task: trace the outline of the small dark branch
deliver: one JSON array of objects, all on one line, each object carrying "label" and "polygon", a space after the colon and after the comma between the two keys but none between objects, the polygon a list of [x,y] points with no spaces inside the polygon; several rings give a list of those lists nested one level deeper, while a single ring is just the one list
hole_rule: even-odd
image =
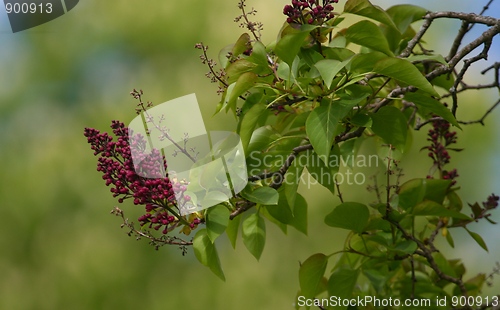
[{"label": "small dark branch", "polygon": [[337,143],[349,140],[355,138],[360,137],[366,128],[364,127],[360,127],[354,131],[349,132],[344,134],[339,135],[335,137],[335,143]]},{"label": "small dark branch", "polygon": [[415,119],[418,108],[415,106],[414,106],[412,111],[412,115],[411,113],[410,117],[407,122],[407,127],[409,128],[413,120]]},{"label": "small dark branch", "polygon": [[247,12],[245,10],[245,5],[246,7],[245,1],[247,0],[241,0],[238,4],[238,8],[242,11],[242,15],[241,15],[235,19],[235,21],[239,21],[241,17],[242,18],[246,21],[240,25],[241,28],[245,27],[251,32],[254,37],[256,41],[260,41],[260,36],[261,38],[260,31],[261,31],[263,27],[262,23],[258,22],[253,22],[249,20],[248,15],[256,15],[254,14],[258,12],[256,10],[252,8],[251,11]]},{"label": "small dark branch", "polygon": [[296,103],[301,102],[308,100],[308,98],[304,97],[298,97],[291,99],[287,99],[283,101],[276,102],[270,105],[269,108],[272,109],[277,109],[284,106],[290,106]]},{"label": "small dark branch", "polygon": [[446,59],[448,61],[456,54],[462,42],[464,37],[470,29],[469,25],[471,25],[466,21],[462,21],[462,23],[457,35],[453,43],[449,53]]},{"label": "small dark branch", "polygon": [[[490,0],[485,6],[484,5],[480,13],[478,14],[482,16],[489,8],[490,5],[492,4],[494,0]],[[467,31],[468,32],[475,26],[474,22],[473,24],[469,24]]]},{"label": "small dark branch", "polygon": [[432,23],[433,19],[434,18],[425,18],[430,14],[428,14],[423,18],[425,19],[423,24],[420,29],[417,33],[408,43],[407,47],[400,53],[399,57],[404,58],[406,58],[411,55],[412,52],[415,47],[420,41],[425,33]]},{"label": "small dark branch", "polygon": [[466,72],[472,64],[482,59],[486,60],[488,56],[488,52],[491,46],[491,39],[484,42],[484,47],[482,51],[477,55],[464,61],[464,66],[457,75],[455,82],[450,92],[452,95],[453,102],[452,109],[452,113],[455,117],[456,111],[458,107],[457,92],[456,92],[460,83],[461,83]]},{"label": "small dark branch", "polygon": [[428,243],[433,243],[439,231],[444,225],[443,221],[440,219],[437,224],[436,227],[431,234],[428,240]]},{"label": "small dark branch", "polygon": [[[319,304],[318,305],[317,307],[321,310],[326,310],[326,308],[325,308]],[[315,300],[318,300],[316,297]]]},{"label": "small dark branch", "polygon": [[426,75],[427,80],[431,80],[443,74],[452,72],[459,61],[473,50],[482,44],[493,39],[493,37],[500,33],[500,21],[497,20],[497,24],[486,31],[480,36],[468,44],[457,52],[456,55],[451,58],[446,66],[445,65],[439,66],[435,69]]},{"label": "small dark branch", "polygon": [[380,190],[377,179],[377,175],[372,175],[371,178],[373,179],[373,183],[375,183],[371,186],[368,186],[367,189],[369,191],[373,190],[373,192],[374,190],[377,198],[377,202],[379,203],[382,203],[381,195]]},{"label": "small dark branch", "polygon": [[467,297],[468,293],[466,288],[463,282],[460,278],[456,278],[448,275],[443,272],[439,267],[435,261],[432,255],[432,251],[421,241],[410,234],[397,222],[386,217],[384,219],[388,221],[395,227],[399,230],[405,239],[410,240],[416,243],[419,249],[415,251],[415,253],[425,258],[438,277],[443,280],[456,284],[459,288],[463,296]]},{"label": "small dark branch", "polygon": [[[468,90],[478,90],[494,88],[499,88],[500,91],[500,86],[495,82],[488,84],[468,85],[462,81],[460,84],[461,88],[456,91],[456,94],[458,94]],[[447,93],[449,94],[445,94],[440,98],[442,99],[453,96],[452,95],[452,93]]]},{"label": "small dark branch", "polygon": [[478,123],[484,126],[484,121],[487,116],[500,104],[500,99],[491,107],[490,107],[480,119],[471,121],[457,121],[461,124],[465,124],[465,125]]},{"label": "small dark branch", "polygon": [[145,232],[135,229],[134,224],[128,221],[128,218],[125,217],[123,211],[116,206],[110,213],[115,215],[121,217],[123,222],[121,225],[122,228],[125,227],[129,228],[130,230],[128,233],[129,236],[135,235],[137,240],[144,238],[149,239],[151,244],[158,248],[164,245],[175,245],[180,246],[184,254],[186,250],[182,247],[188,246],[194,243],[191,241],[185,241],[179,238],[175,237],[164,236],[159,238]]},{"label": "small dark branch", "polygon": [[[453,50],[457,51],[459,46],[462,41],[463,37],[468,31],[467,27],[470,24],[474,24],[478,23],[483,24],[490,26],[498,25],[498,20],[494,18],[475,14],[468,13],[454,12],[433,12],[426,14],[423,18],[424,22],[420,29],[413,38],[409,41],[407,46],[399,56],[399,57],[404,58],[408,57],[412,52],[415,47],[421,40],[427,30],[435,19],[442,18],[448,18],[459,19],[463,21],[462,27],[459,33],[456,38],[452,48],[450,52],[449,59],[454,55]],[[467,26],[464,26],[465,23]]]},{"label": "small dark branch", "polygon": [[500,91],[500,62],[496,62],[491,66],[487,68],[480,72],[483,74],[483,75],[489,71],[489,70],[494,69],[494,76],[495,80],[494,84]]},{"label": "small dark branch", "polygon": [[489,287],[493,286],[493,283],[494,277],[500,275],[500,262],[497,261],[493,269],[486,277],[486,283]]},{"label": "small dark branch", "polygon": [[337,195],[339,198],[341,203],[345,203],[344,202],[342,194],[340,190],[340,184],[338,183],[336,177],[335,180],[335,184],[337,191]]},{"label": "small dark branch", "polygon": [[[490,107],[480,119],[471,121],[463,121],[457,120],[458,123],[466,125],[474,124],[479,123],[484,126],[484,121],[487,116],[499,105],[500,105],[500,99],[491,107]],[[434,117],[422,123],[418,123],[415,127],[414,129],[416,130],[420,130],[424,125],[431,123],[435,121],[440,121],[444,120],[443,118],[439,117]]]},{"label": "small dark branch", "polygon": [[412,288],[411,292],[410,299],[414,299],[415,297],[415,288],[417,280],[416,277],[415,272],[414,259],[413,254],[410,258],[411,270],[412,284]]},{"label": "small dark branch", "polygon": [[[388,157],[387,160],[386,180],[386,217],[389,217],[390,211],[391,213],[390,198],[391,189],[390,180],[391,171],[390,167],[392,158]],[[392,148],[391,144],[387,147]]]},{"label": "small dark branch", "polygon": [[468,44],[463,48],[456,53],[449,61],[448,65],[450,68],[454,68],[462,58],[469,54],[472,51],[480,45],[485,44],[485,49],[487,53],[489,46],[494,36],[500,33],[500,21],[497,20],[497,23],[486,31],[480,36]]},{"label": "small dark branch", "polygon": [[494,0],[489,0],[489,2],[484,6],[482,10],[479,14],[479,15],[483,15],[489,8],[491,4],[492,4]]},{"label": "small dark branch", "polygon": [[455,88],[454,86],[451,90],[450,88],[450,92],[452,99],[452,107],[451,111],[454,117],[456,117],[456,113],[458,106],[458,98],[457,94],[455,90]]},{"label": "small dark branch", "polygon": [[248,181],[252,182],[267,179],[272,177],[278,172],[265,172],[258,175],[249,176]]},{"label": "small dark branch", "polygon": [[237,216],[239,215],[256,205],[255,203],[248,201],[243,201],[236,209],[236,210],[231,213],[229,218],[232,220]]},{"label": "small dark branch", "polygon": [[309,150],[313,149],[312,145],[310,144],[306,144],[308,145],[304,145],[293,148],[292,153],[288,156],[283,165],[278,171],[278,172],[273,175],[273,180],[269,186],[276,189],[280,187],[284,181],[285,177],[284,176],[288,170],[299,153]]},{"label": "small dark branch", "polygon": [[407,87],[399,87],[392,90],[387,96],[387,97],[381,100],[376,104],[374,106],[373,112],[377,112],[379,109],[388,104],[395,98],[397,98],[407,92],[414,92],[418,90],[419,89],[413,86],[409,86]]},{"label": "small dark branch", "polygon": [[445,11],[441,12],[435,12],[429,13],[422,18],[425,19],[430,19],[432,20],[442,18],[448,18],[459,19],[467,22],[473,24],[483,24],[489,26],[494,26],[499,23],[498,19],[492,17],[484,16],[472,13],[454,12],[450,12]]},{"label": "small dark branch", "polygon": [[202,43],[196,43],[195,48],[202,50],[203,54],[203,55],[199,56],[203,64],[207,64],[208,67],[210,71],[209,76],[210,74],[213,82],[214,82],[213,78],[214,79],[218,80],[226,89],[229,85],[223,80],[221,75],[215,71],[216,62],[209,58],[207,53],[208,47]]}]

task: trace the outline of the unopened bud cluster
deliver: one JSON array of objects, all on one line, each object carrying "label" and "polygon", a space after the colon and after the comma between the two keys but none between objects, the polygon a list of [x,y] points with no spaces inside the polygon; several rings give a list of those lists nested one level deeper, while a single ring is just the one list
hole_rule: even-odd
[{"label": "unopened bud cluster", "polygon": [[[142,135],[129,133],[129,129],[121,122],[114,120],[111,125],[112,131],[117,139],[116,141],[107,133],[102,133],[98,130],[93,128],[85,128],[84,133],[94,153],[98,157],[97,171],[101,172],[107,186],[111,186],[110,190],[114,197],[118,197],[118,202],[123,203],[125,199],[132,198],[134,205],[144,205],[146,213],[138,219],[142,226],[149,224],[149,228],[157,230],[162,228],[162,233],[166,234],[172,229],[178,226],[180,222],[187,223],[171,212],[177,205],[173,182],[166,176],[167,166],[166,160],[159,150],[154,149],[150,152],[146,152],[147,141]],[[201,222],[196,216],[187,224],[191,229]],[[182,201],[188,201],[189,197],[183,197]],[[147,175],[152,178],[145,178],[140,175]]]},{"label": "unopened bud cluster", "polygon": [[287,21],[289,23],[306,24],[322,24],[335,16],[332,3],[338,3],[338,0],[323,0],[321,5],[319,4],[319,0],[308,0],[304,1],[292,0],[292,5],[286,5],[283,10],[284,15],[288,16]]},{"label": "unopened bud cluster", "polygon": [[487,201],[482,203],[484,208],[488,210],[495,209],[497,206],[498,208],[498,203],[500,199],[500,197],[494,194],[491,194],[487,199]]},{"label": "unopened bud cluster", "polygon": [[447,180],[453,180],[451,184],[456,184],[455,178],[459,176],[456,169],[452,169],[451,171],[444,170],[443,167],[450,162],[450,158],[449,150],[458,150],[456,149],[450,149],[449,146],[457,142],[456,131],[450,132],[450,123],[440,119],[432,122],[433,127],[429,131],[427,141],[432,142],[427,148],[429,157],[433,159],[434,165],[441,173],[441,178]]}]

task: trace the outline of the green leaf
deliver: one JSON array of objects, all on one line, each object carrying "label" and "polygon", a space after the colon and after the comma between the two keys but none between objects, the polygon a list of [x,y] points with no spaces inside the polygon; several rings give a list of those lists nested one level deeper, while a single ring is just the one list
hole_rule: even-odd
[{"label": "green leaf", "polygon": [[301,178],[303,172],[302,159],[305,155],[300,153],[296,158],[293,163],[287,171],[284,176],[284,181],[282,186],[283,188],[287,203],[292,210],[295,204],[295,200],[297,195],[298,188]]},{"label": "green leaf", "polygon": [[209,267],[212,272],[221,279],[225,282],[225,277],[221,267],[217,251],[215,246],[212,242],[208,236],[206,229],[200,229],[196,234],[193,240],[193,247],[196,258],[205,266]]},{"label": "green leaf", "polygon": [[258,204],[269,205],[274,205],[278,204],[279,196],[278,192],[273,188],[266,186],[263,187],[260,187],[250,192],[245,190],[239,193],[243,196],[242,197],[250,201]]},{"label": "green leaf", "polygon": [[260,102],[260,100],[255,104],[244,114],[240,121],[238,125],[238,133],[240,137],[243,148],[245,151],[245,153],[248,153],[248,148],[252,135],[260,117],[265,113],[266,109],[265,105]]},{"label": "green leaf", "polygon": [[290,224],[293,218],[293,214],[284,191],[285,190],[281,190],[279,197],[279,201],[277,206],[267,206],[266,208],[270,215],[274,218],[280,222],[284,224]]},{"label": "green leaf", "polygon": [[248,60],[257,64],[260,66],[264,67],[268,67],[268,62],[267,58],[266,47],[259,41],[255,41],[257,42],[254,42],[251,55],[247,58]]},{"label": "green leaf", "polygon": [[318,70],[326,86],[330,88],[333,80],[337,73],[341,70],[350,62],[352,58],[350,58],[342,62],[337,60],[331,59],[324,59],[319,61],[314,65]]},{"label": "green leaf", "polygon": [[448,108],[447,108],[439,101],[422,92],[418,92],[414,93],[406,93],[404,97],[405,101],[413,102],[417,107],[421,107],[441,117],[450,123],[459,128],[461,128],[456,119]]},{"label": "green leaf", "polygon": [[[365,228],[366,231],[375,230],[381,230],[386,232],[390,232],[391,230],[391,226],[389,222],[383,219],[382,219],[381,215],[379,215],[375,217],[372,216],[368,224]],[[384,216],[385,214],[385,209],[384,211]]]},{"label": "green leaf", "polygon": [[388,277],[389,275],[384,271],[386,270],[370,269],[363,269],[363,274],[368,278],[372,285],[375,289],[377,293],[380,293],[383,289],[387,283]]},{"label": "green leaf", "polygon": [[413,208],[412,214],[416,216],[431,216],[450,217],[467,220],[471,218],[459,212],[447,209],[440,204],[430,200],[424,200]]},{"label": "green leaf", "polygon": [[[340,154],[341,158],[354,159],[356,155],[356,151],[355,148],[357,140],[358,139],[353,139],[342,142],[340,145]],[[347,160],[346,165],[352,169],[354,165],[354,161],[352,160]]]},{"label": "green leaf", "polygon": [[215,112],[214,115],[218,113],[223,109],[226,108],[226,113],[228,109],[229,96],[230,98],[232,91],[234,88],[236,84],[237,83],[233,83],[229,85],[224,92],[220,103],[218,104]]},{"label": "green leaf", "polygon": [[[329,279],[327,284],[329,296],[335,296],[339,298],[346,299],[353,297],[353,293],[358,277],[359,273],[359,269],[355,270],[345,266],[335,270],[331,275]],[[345,310],[348,307],[344,307]]]},{"label": "green leaf", "polygon": [[410,25],[414,22],[421,19],[427,13],[426,9],[417,6],[406,4],[396,5],[391,7],[387,10],[387,14],[391,17],[393,21],[400,33],[405,33]]},{"label": "green leaf", "polygon": [[337,112],[338,110],[337,106],[331,102],[327,105],[318,107],[312,111],[306,121],[306,131],[310,141],[314,149],[324,162],[329,156],[334,139],[334,135],[340,119]]},{"label": "green leaf", "polygon": [[479,246],[481,246],[484,250],[488,252],[488,248],[482,237],[478,234],[469,230],[466,227],[466,230],[469,234],[476,242]]},{"label": "green leaf", "polygon": [[226,74],[228,79],[228,84],[232,84],[237,81],[240,76],[244,73],[250,72],[256,68],[257,66],[256,64],[249,61],[245,59],[239,59],[234,62],[230,64],[226,70]]},{"label": "green leaf", "polygon": [[444,65],[447,65],[447,63],[443,56],[439,54],[435,54],[431,55],[412,55],[405,59],[413,63],[415,62],[432,60],[432,61],[440,63]]},{"label": "green leaf", "polygon": [[392,57],[388,57],[379,61],[374,65],[373,71],[379,74],[387,76],[405,84],[414,86],[418,88],[423,91],[435,96],[439,97],[439,94],[437,93],[429,82],[415,66],[406,60],[401,59]]},{"label": "green leaf", "polygon": [[451,185],[452,180],[430,179],[426,179],[424,180],[426,188],[426,191],[424,199],[428,199],[438,203],[442,204],[448,192]]},{"label": "green leaf", "polygon": [[413,179],[406,182],[400,186],[398,191],[399,201],[399,206],[405,210],[407,210],[415,206],[423,200],[425,195],[425,182],[421,179]]},{"label": "green leaf", "polygon": [[450,210],[461,211],[463,206],[462,199],[460,199],[460,198],[455,191],[450,191],[446,196],[447,199],[448,197],[448,207]]},{"label": "green leaf", "polygon": [[480,217],[483,211],[483,208],[476,202],[473,204],[468,204],[470,207],[473,213],[474,218],[476,218]]},{"label": "green leaf", "polygon": [[335,177],[339,170],[340,163],[339,162],[340,156],[340,152],[339,147],[334,147],[329,157],[326,161],[321,160],[319,156],[317,156],[316,152],[308,152],[307,168],[310,175],[323,186],[329,190],[333,195],[335,192]]},{"label": "green leaf", "polygon": [[359,45],[367,47],[373,50],[381,52],[389,56],[394,56],[390,48],[386,38],[383,34],[379,27],[369,21],[365,20],[357,23],[353,25],[348,28],[345,34],[346,37],[349,41]]},{"label": "green leaf", "polygon": [[306,132],[314,149],[320,158],[325,162],[329,157],[334,140],[335,134],[339,123],[358,101],[342,100],[338,100],[336,101],[331,101],[314,109],[307,118],[306,123]]},{"label": "green leaf", "polygon": [[228,209],[223,205],[219,205],[212,207],[207,210],[206,219],[206,225],[207,233],[213,244],[216,238],[220,236],[225,231],[227,226],[228,226],[230,213]]},{"label": "green leaf", "polygon": [[238,39],[234,45],[232,51],[232,57],[236,58],[238,56],[250,48],[251,48],[251,43],[250,45],[251,40],[250,35],[247,33],[243,33]]},{"label": "green leaf", "polygon": [[394,248],[395,251],[401,254],[410,254],[414,253],[418,246],[417,245],[414,241],[410,240],[404,240],[396,245]]},{"label": "green leaf", "polygon": [[456,273],[454,269],[451,265],[449,261],[440,253],[436,252],[432,254],[433,259],[434,257],[435,262],[441,271],[450,276],[455,277],[456,277]]},{"label": "green leaf", "polygon": [[235,250],[237,238],[240,225],[241,219],[242,216],[238,216],[230,220],[226,229],[226,233],[230,241],[233,248]]},{"label": "green leaf", "polygon": [[447,230],[445,236],[448,243],[453,249],[455,246],[453,238],[449,230]]},{"label": "green leaf", "polygon": [[325,217],[325,222],[328,226],[341,228],[345,229],[352,230],[357,233],[362,233],[365,227],[367,226],[370,214],[367,206],[363,204],[355,202],[346,202],[339,205],[330,213]]},{"label": "green leaf", "polygon": [[291,67],[294,60],[300,50],[301,46],[304,44],[305,40],[313,29],[317,28],[317,26],[303,25],[304,26],[311,26],[309,27],[304,27],[304,29],[299,31],[289,33],[284,36],[278,41],[274,50],[274,53]]},{"label": "green leaf", "polygon": [[393,21],[387,13],[382,9],[378,6],[374,6],[367,0],[348,0],[345,5],[344,10],[345,13],[349,13],[371,18],[384,24],[391,27],[397,28]]},{"label": "green leaf", "polygon": [[242,226],[242,234],[243,242],[246,247],[253,256],[258,260],[259,260],[265,245],[266,232],[264,219],[261,218],[258,213],[254,213],[244,220]]},{"label": "green leaf", "polygon": [[407,122],[405,117],[402,112],[398,109],[392,106],[385,106],[380,109],[377,113],[372,114],[372,129],[374,133],[381,137],[386,143],[390,144],[395,147],[402,151],[405,147],[407,134]]},{"label": "green leaf", "polygon": [[299,194],[297,194],[295,201],[295,203],[293,209],[293,214],[294,216],[290,225],[297,229],[299,231],[306,235],[307,235],[308,231],[308,220],[307,207],[307,203],[304,197]]},{"label": "green leaf", "polygon": [[255,84],[257,80],[257,76],[255,73],[251,72],[245,72],[239,76],[236,82],[234,87],[231,92],[229,96],[228,103],[228,108],[235,108],[238,97],[242,95],[248,90],[255,85]]},{"label": "green leaf", "polygon": [[267,150],[270,144],[282,136],[270,126],[264,126],[256,129],[253,133],[251,137],[250,142],[248,146],[248,154],[251,155],[253,151],[259,151],[259,152]]},{"label": "green leaf", "polygon": [[[309,66],[312,66],[317,62],[322,59],[326,58],[327,59],[332,59],[337,60],[342,62],[351,58],[357,54],[352,51],[349,49],[342,47],[333,47],[331,48],[323,49],[324,56],[316,52],[314,53],[320,56],[319,58],[314,58],[315,62]],[[336,38],[343,38],[343,41],[345,41],[345,37],[340,36]]]},{"label": "green leaf", "polygon": [[275,218],[268,212],[268,206],[264,206],[264,207],[259,208],[259,214],[264,218],[268,220],[272,223],[276,225],[286,236],[288,231],[288,226]]},{"label": "green leaf", "polygon": [[234,46],[233,44],[230,44],[221,49],[218,54],[218,58],[220,66],[224,68],[230,63],[228,58],[227,57],[228,53],[231,53]]},{"label": "green leaf", "polygon": [[317,294],[327,266],[328,258],[324,254],[318,253],[309,257],[306,261],[301,264],[299,271],[299,280],[301,292],[302,295],[307,298],[313,298]]},{"label": "green leaf", "polygon": [[351,63],[347,67],[353,72],[363,74],[373,71],[374,65],[380,60],[387,58],[387,57],[384,53],[374,51],[374,52],[365,53],[361,54],[356,54],[352,59]]},{"label": "green leaf", "polygon": [[445,75],[441,75],[431,80],[431,84],[442,88],[443,89],[447,91],[451,88],[452,88],[455,82],[455,79],[453,75],[447,75],[443,74]]}]

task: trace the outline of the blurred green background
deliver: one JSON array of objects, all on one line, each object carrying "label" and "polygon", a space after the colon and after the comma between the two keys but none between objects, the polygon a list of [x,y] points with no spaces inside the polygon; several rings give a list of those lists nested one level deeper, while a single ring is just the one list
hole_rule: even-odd
[{"label": "blurred green background", "polygon": [[[234,130],[235,120],[230,116],[219,115],[212,117],[218,98],[215,85],[203,76],[207,70],[200,62],[194,44],[201,41],[210,46],[209,55],[215,58],[222,47],[235,41],[243,30],[232,21],[239,13],[235,1],[196,0],[174,1],[155,0],[123,2],[89,0],[81,2],[69,13],[51,22],[23,32],[11,34],[5,12],[0,11],[0,309],[167,309],[291,309],[298,287],[298,262],[317,252],[330,253],[341,248],[345,232],[323,226],[323,218],[339,201],[324,188],[301,186],[300,191],[309,201],[309,237],[290,229],[287,237],[269,222],[266,247],[259,263],[248,253],[240,241],[234,251],[225,237],[218,239],[219,252],[227,280],[225,284],[197,261],[191,251],[184,258],[176,247],[166,247],[156,251],[144,241],[136,241],[120,228],[121,221],[108,213],[116,204],[95,168],[96,161],[83,135],[83,127],[92,127],[107,131],[112,118],[128,123],[134,116],[135,102],[128,93],[134,88],[144,89],[146,98],[157,104],[187,94],[196,92],[208,130]],[[459,137],[459,146],[467,150],[453,155],[451,166],[458,167],[464,202],[484,201],[490,193],[500,193],[499,127],[497,123],[500,111],[496,111],[486,119],[487,127],[469,126]],[[445,253],[450,257],[462,258],[471,272],[489,272],[500,253],[498,240],[499,226],[477,225],[472,229],[482,234],[490,249],[489,253],[483,252],[466,234],[454,232],[456,248]],[[281,10],[286,1],[248,0],[248,6],[258,9],[258,20],[264,23],[263,42],[273,41],[284,19]],[[425,143],[425,131],[415,135],[415,145],[402,164],[408,177],[424,177],[432,162],[417,152]],[[459,111],[459,119],[477,119],[498,97],[498,91],[466,96]],[[427,1],[418,1],[420,5],[432,10],[451,10],[479,12],[482,4]],[[443,53],[459,23],[445,23],[428,41],[436,43]],[[367,203],[375,198],[365,192],[365,186],[343,186],[345,200],[362,198]],[[121,206],[133,221],[141,213],[140,208],[128,203]],[[374,0],[375,4],[386,8],[395,2]],[[490,78],[471,76],[472,81],[490,82]],[[499,59],[498,43],[491,58],[490,62]],[[485,294],[497,293],[500,282],[497,278],[496,289],[485,290]],[[500,220],[498,210],[493,219]],[[488,12],[499,12],[498,6]],[[342,1],[336,7],[340,10],[343,6]]]}]

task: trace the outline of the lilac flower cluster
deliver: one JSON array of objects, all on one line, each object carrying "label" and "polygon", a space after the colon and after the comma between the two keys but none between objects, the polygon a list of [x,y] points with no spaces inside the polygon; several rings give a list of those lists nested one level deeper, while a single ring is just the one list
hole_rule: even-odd
[{"label": "lilac flower cluster", "polygon": [[338,3],[338,0],[322,0],[322,5],[319,4],[319,0],[307,0],[303,1],[293,0],[291,5],[286,5],[283,10],[284,15],[288,16],[287,21],[289,23],[306,24],[304,23],[313,24],[322,24],[330,19],[334,17],[333,8],[334,10],[332,3]]},{"label": "lilac flower cluster", "polygon": [[498,207],[498,204],[500,197],[494,194],[491,194],[487,199],[487,201],[482,203],[484,208],[487,210],[496,209],[494,208]]},{"label": "lilac flower cluster", "polygon": [[[135,205],[144,205],[147,213],[138,219],[142,226],[149,224],[149,228],[157,230],[163,227],[162,234],[167,234],[171,229],[176,227],[182,220],[173,210],[176,206],[176,200],[172,182],[166,175],[167,164],[165,159],[159,150],[154,149],[150,152],[146,152],[147,143],[144,137],[138,134],[129,134],[129,130],[122,122],[112,121],[111,127],[114,135],[118,138],[116,142],[108,133],[102,133],[98,130],[93,128],[85,128],[84,134],[90,144],[95,156],[99,156],[96,170],[103,173],[102,177],[105,181],[107,186],[112,186],[110,190],[114,197],[119,197],[117,202],[122,203],[125,199],[132,198]],[[201,221],[197,220],[188,224],[192,229]],[[137,159],[138,164],[134,165],[133,157]],[[147,175],[154,178],[145,178],[140,175]]]},{"label": "lilac flower cluster", "polygon": [[[456,184],[455,178],[459,176],[456,169],[449,171],[443,169],[444,166],[450,162],[450,156],[448,151],[451,144],[455,144],[457,141],[456,131],[450,132],[450,123],[444,120],[436,120],[432,122],[433,126],[429,131],[427,140],[432,143],[427,148],[429,151],[428,156],[433,159],[434,165],[441,173],[441,179],[453,180],[452,184]],[[451,150],[457,150],[456,148]]]}]

